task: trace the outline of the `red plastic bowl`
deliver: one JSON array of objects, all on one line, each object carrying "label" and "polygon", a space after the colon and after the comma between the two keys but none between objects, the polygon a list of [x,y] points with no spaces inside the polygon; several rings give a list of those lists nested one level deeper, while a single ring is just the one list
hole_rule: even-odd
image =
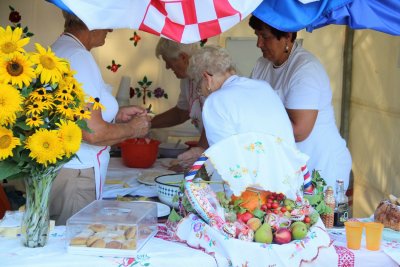
[{"label": "red plastic bowl", "polygon": [[158,152],[158,147],[160,143],[158,140],[149,139],[141,138],[135,138],[133,139],[127,139],[121,143],[121,155],[124,166],[125,164],[127,167],[138,168],[147,168],[151,167],[157,158]]}]

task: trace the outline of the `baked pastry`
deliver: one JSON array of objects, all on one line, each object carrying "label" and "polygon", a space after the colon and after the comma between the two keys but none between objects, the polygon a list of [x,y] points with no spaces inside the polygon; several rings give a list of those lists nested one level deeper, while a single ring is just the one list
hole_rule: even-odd
[{"label": "baked pastry", "polygon": [[108,242],[107,242],[105,247],[108,248],[117,249],[121,249],[123,244],[122,243],[118,241],[113,240]]},{"label": "baked pastry", "polygon": [[106,225],[100,224],[93,224],[89,226],[89,229],[93,230],[95,232],[102,232],[106,230]]},{"label": "baked pastry", "polygon": [[396,231],[400,231],[400,206],[396,201],[392,201],[389,199],[387,199],[381,202],[380,202],[374,213],[374,218],[375,222],[379,222],[383,224],[385,228],[389,228]]}]

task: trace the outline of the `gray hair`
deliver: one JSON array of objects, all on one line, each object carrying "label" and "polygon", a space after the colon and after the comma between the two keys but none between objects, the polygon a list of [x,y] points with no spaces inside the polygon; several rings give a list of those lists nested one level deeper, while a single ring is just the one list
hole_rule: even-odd
[{"label": "gray hair", "polygon": [[87,29],[87,27],[85,23],[78,17],[75,15],[70,13],[63,10],[62,13],[65,20],[64,25],[64,29],[72,28],[83,29]]},{"label": "gray hair", "polygon": [[200,81],[204,72],[206,72],[212,75],[222,75],[228,72],[232,72],[236,73],[236,66],[231,57],[226,49],[218,46],[210,45],[202,48],[195,52],[191,57],[189,61],[188,72],[189,77],[195,80],[196,83]]},{"label": "gray hair", "polygon": [[162,56],[169,59],[177,59],[181,53],[185,53],[186,54],[190,57],[193,53],[199,49],[199,45],[198,43],[186,44],[178,43],[174,41],[165,38],[161,38],[158,42],[158,43],[155,50],[155,54],[157,58],[161,58],[159,57]]}]

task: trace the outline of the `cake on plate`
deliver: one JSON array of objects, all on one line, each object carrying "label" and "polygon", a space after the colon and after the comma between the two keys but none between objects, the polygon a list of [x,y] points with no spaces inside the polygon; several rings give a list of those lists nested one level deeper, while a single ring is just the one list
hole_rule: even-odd
[{"label": "cake on plate", "polygon": [[389,228],[396,231],[400,231],[400,198],[395,197],[391,195],[390,194],[389,199],[386,199],[379,203],[379,204],[375,211],[374,216],[374,220],[383,224],[385,228]]}]

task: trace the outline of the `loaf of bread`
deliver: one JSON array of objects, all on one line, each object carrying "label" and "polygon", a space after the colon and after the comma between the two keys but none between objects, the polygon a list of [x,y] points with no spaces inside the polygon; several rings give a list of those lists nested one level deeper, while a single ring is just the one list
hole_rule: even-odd
[{"label": "loaf of bread", "polygon": [[375,211],[374,216],[375,222],[379,222],[385,225],[384,226],[384,227],[392,229],[396,231],[400,231],[400,205],[398,205],[389,200],[385,200],[381,202],[380,202],[378,206]]}]

